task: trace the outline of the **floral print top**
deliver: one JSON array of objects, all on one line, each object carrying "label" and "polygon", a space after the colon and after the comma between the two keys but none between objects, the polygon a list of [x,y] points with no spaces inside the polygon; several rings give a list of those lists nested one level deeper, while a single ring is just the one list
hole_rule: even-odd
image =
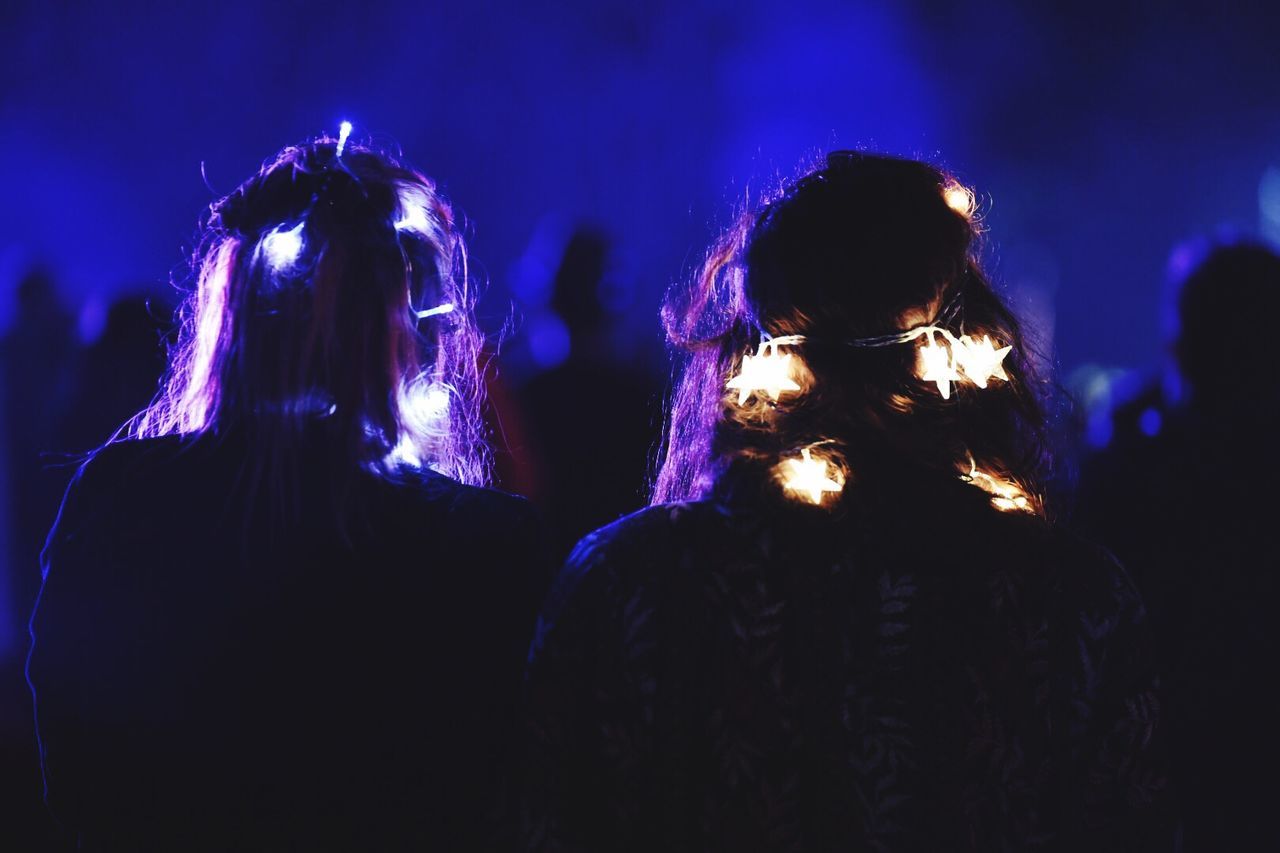
[{"label": "floral print top", "polygon": [[529,750],[523,820],[526,849],[540,851],[970,851],[1176,849],[1164,766],[1157,680],[1149,664],[1143,606],[1124,572],[1105,553],[1034,517],[997,512],[972,486],[936,484],[846,495],[838,511],[719,495],[700,502],[654,506],[590,535],[576,548],[544,608],[530,657],[527,684]]}]

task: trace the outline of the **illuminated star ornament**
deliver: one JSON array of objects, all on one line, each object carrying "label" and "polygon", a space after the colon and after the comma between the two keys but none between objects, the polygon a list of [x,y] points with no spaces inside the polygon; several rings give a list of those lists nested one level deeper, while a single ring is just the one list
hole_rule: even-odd
[{"label": "illuminated star ornament", "polygon": [[984,390],[993,379],[1007,381],[1009,377],[1004,368],[1004,361],[1012,350],[1013,346],[1001,346],[985,333],[980,339],[963,333],[957,335],[946,327],[959,311],[959,295],[953,295],[936,320],[929,324],[882,336],[847,340],[844,344],[857,347],[883,347],[900,345],[923,339],[923,345],[918,346],[916,372],[921,381],[936,383],[939,392],[944,399],[950,399],[953,384],[969,382]]},{"label": "illuminated star ornament", "polygon": [[[927,326],[909,332],[910,338],[925,337],[927,343],[918,350],[918,375],[923,381],[936,383],[942,397],[949,400],[952,382],[968,381],[984,390],[992,379],[1009,380],[1003,366],[1004,360],[1012,350],[1012,346],[997,347],[987,334],[979,341],[967,335],[956,336],[946,329],[935,326]],[[944,343],[940,346],[935,336],[940,336]]]},{"label": "illuminated star ornament", "polygon": [[803,336],[786,336],[762,341],[755,356],[745,354],[740,372],[729,380],[726,387],[738,391],[738,406],[744,405],[750,397],[758,392],[765,392],[776,402],[784,391],[796,392],[802,389],[794,377],[792,353],[780,354],[776,347],[794,345],[803,342]]},{"label": "illuminated star ornament", "polygon": [[1036,509],[1030,498],[1017,484],[1003,479],[978,469],[971,455],[969,459],[970,467],[968,474],[961,475],[961,479],[984,490],[991,495],[991,503],[995,508],[1005,512],[1016,511],[1035,513]]},{"label": "illuminated star ornament", "polygon": [[980,388],[986,388],[989,380],[994,379],[1009,381],[1002,364],[1005,358],[1012,350],[1011,345],[997,349],[988,335],[984,335],[980,343],[966,335],[959,338],[958,345],[952,348],[963,373]]},{"label": "illuminated star ornament", "polygon": [[843,477],[838,468],[832,467],[827,460],[813,457],[810,448],[802,448],[802,458],[784,460],[784,488],[798,493],[817,505],[821,504],[825,494],[842,492],[844,487]]},{"label": "illuminated star ornament", "polygon": [[951,383],[960,381],[962,377],[957,370],[952,348],[948,346],[938,346],[934,336],[934,330],[930,330],[927,335],[927,344],[918,350],[918,370],[921,380],[928,382],[935,382],[943,399],[950,399]]}]

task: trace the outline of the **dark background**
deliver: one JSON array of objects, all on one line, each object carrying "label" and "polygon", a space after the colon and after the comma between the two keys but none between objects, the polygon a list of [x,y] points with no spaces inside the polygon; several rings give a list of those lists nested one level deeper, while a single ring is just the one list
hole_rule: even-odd
[{"label": "dark background", "polygon": [[[1158,368],[1163,349],[1158,308],[1170,251],[1180,240],[1225,226],[1280,239],[1280,13],[1274,3],[785,3],[760,0],[620,3],[258,2],[222,0],[215,3],[6,3],[0,13],[0,329],[24,356],[7,356],[0,531],[0,669],[15,672],[25,648],[26,593],[33,533],[53,519],[47,495],[23,491],[20,435],[60,436],[43,450],[74,454],[105,438],[121,416],[84,396],[85,368],[57,374],[32,355],[60,321],[81,359],[103,335],[112,303],[127,295],[152,295],[158,315],[184,273],[200,212],[282,146],[353,121],[359,138],[400,146],[412,162],[436,178],[470,221],[474,270],[488,285],[481,321],[493,333],[508,329],[499,364],[514,435],[520,433],[521,405],[546,371],[588,346],[604,383],[613,364],[647,406],[636,419],[642,445],[667,371],[655,310],[669,281],[688,272],[735,205],[833,147],[863,147],[940,161],[979,191],[996,275],[1039,330],[1061,378],[1095,403],[1120,371]],[[564,271],[600,298],[594,340],[570,339],[551,292]],[[42,271],[58,302],[26,315],[19,309],[19,283]],[[5,687],[3,723],[21,757],[28,709]],[[55,492],[71,471],[42,456]],[[633,471],[626,486],[638,507],[644,483]],[[153,368],[144,355],[133,364],[144,379]],[[45,396],[63,401],[55,415],[43,410]],[[537,476],[508,474],[512,489]]]}]

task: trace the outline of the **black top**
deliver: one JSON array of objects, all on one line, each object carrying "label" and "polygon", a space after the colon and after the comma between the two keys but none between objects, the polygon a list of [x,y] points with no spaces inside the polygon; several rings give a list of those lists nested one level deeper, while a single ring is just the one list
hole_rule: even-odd
[{"label": "black top", "polygon": [[468,487],[431,472],[406,473],[398,483],[370,475],[337,478],[323,440],[312,440],[296,454],[295,487],[285,485],[272,510],[267,482],[253,475],[245,443],[233,437],[134,441],[108,446],[86,464],[72,483],[44,554],[45,582],[33,620],[30,664],[49,805],[57,817],[108,848],[158,850],[472,850],[503,841],[509,773],[521,672],[542,588],[539,535],[526,503],[497,491]]},{"label": "black top", "polygon": [[1173,849],[1154,679],[1146,654],[1144,610],[1124,572],[1102,552],[1033,518],[996,512],[980,490],[959,482],[924,482],[851,490],[840,512],[732,498],[652,507],[587,537],[571,557],[540,621],[528,675],[531,748],[525,831],[527,849],[543,851],[972,851]]}]

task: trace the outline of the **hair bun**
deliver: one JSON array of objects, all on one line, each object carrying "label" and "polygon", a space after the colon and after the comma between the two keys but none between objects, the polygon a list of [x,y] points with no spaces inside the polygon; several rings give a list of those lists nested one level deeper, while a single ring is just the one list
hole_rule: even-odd
[{"label": "hair bun", "polygon": [[318,186],[317,175],[297,168],[282,168],[274,167],[246,181],[226,197],[212,205],[211,225],[248,236],[279,223],[303,216],[311,205]]},{"label": "hair bun", "polygon": [[867,155],[862,152],[854,150],[837,150],[829,152],[826,156],[826,168],[829,170],[835,170],[852,166],[861,162],[867,159]]},{"label": "hair bun", "polygon": [[[210,226],[251,237],[282,222],[299,219],[318,209],[324,211],[324,218],[348,228],[385,219],[395,210],[394,194],[379,186],[367,187],[348,167],[343,158],[337,158],[334,145],[316,144],[287,150],[257,175],[247,180],[224,198],[211,205]],[[361,156],[358,152],[348,149],[347,158]]]},{"label": "hair bun", "polygon": [[334,161],[321,172],[311,201],[314,211],[326,220],[349,230],[358,232],[371,227],[375,228],[389,221],[397,203],[394,193],[384,186],[364,184],[339,161]]}]

